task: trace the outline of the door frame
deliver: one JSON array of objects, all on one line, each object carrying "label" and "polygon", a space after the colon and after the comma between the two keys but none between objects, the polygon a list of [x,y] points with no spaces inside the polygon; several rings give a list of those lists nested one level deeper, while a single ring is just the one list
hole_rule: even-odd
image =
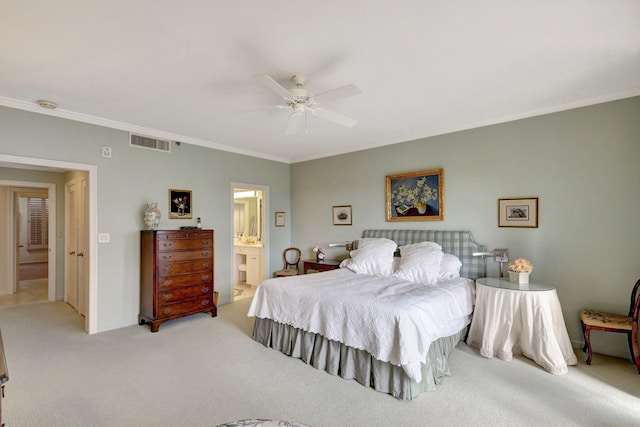
[{"label": "door frame", "polygon": [[[0,180],[0,185],[10,187],[9,192],[10,193],[9,220],[13,228],[18,227],[19,223],[16,217],[16,201],[20,194],[28,192],[28,188],[46,188],[49,206],[48,225],[48,232],[49,246],[47,251],[48,271],[48,283],[47,287],[48,301],[56,301],[56,262],[56,208],[57,204],[56,195],[56,185],[52,183],[33,182],[25,181],[14,181]],[[14,293],[17,288],[16,286],[19,279],[19,275],[17,270],[18,260],[17,246],[19,242],[16,239],[17,234],[15,230],[10,234],[9,240],[12,250],[11,254],[12,258],[11,263],[12,267],[9,271],[9,281],[12,285]]]},{"label": "door frame", "polygon": [[[85,318],[85,331],[90,334],[94,334],[98,332],[98,303],[97,299],[98,291],[98,276],[97,259],[98,255],[97,234],[97,193],[98,189],[97,182],[98,169],[96,165],[28,157],[0,154],[0,163],[7,163],[3,166],[12,167],[12,165],[30,166],[42,168],[46,170],[65,171],[84,171],[88,173],[89,200],[88,201],[88,229],[89,251],[90,255],[89,260],[89,281],[87,314]],[[57,244],[57,239],[55,233],[52,241]],[[55,269],[55,262],[49,264],[49,270],[53,265]]]},{"label": "door frame", "polygon": [[269,187],[264,185],[242,183],[238,182],[231,182],[230,193],[230,224],[230,251],[231,255],[230,268],[232,280],[230,280],[230,302],[234,301],[233,296],[233,292],[235,280],[235,268],[234,211],[234,188],[241,188],[251,190],[257,190],[262,191],[262,209],[261,213],[262,217],[262,241],[263,245],[262,252],[262,265],[263,281],[268,275],[268,269],[266,266],[270,266],[269,257],[269,249],[270,223],[268,219],[269,205]]}]

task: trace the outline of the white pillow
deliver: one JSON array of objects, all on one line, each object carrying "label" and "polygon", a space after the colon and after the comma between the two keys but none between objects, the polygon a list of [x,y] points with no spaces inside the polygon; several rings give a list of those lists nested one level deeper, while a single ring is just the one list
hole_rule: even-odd
[{"label": "white pillow", "polygon": [[420,242],[399,247],[401,255],[398,270],[395,274],[395,276],[404,280],[415,282],[419,282],[431,286],[436,286],[439,275],[440,262],[443,256],[442,248],[439,244],[432,242]]},{"label": "white pillow", "polygon": [[366,238],[358,240],[358,249],[354,250],[350,252],[351,260],[346,266],[353,271],[360,274],[367,274],[386,277],[393,274],[393,255],[397,246],[395,242],[389,239],[381,238]]},{"label": "white pillow", "polygon": [[350,258],[346,258],[341,261],[339,265],[339,268],[347,268],[351,269],[351,265],[353,262],[354,261]]},{"label": "white pillow", "polygon": [[462,264],[458,257],[452,254],[444,253],[442,257],[440,263],[438,280],[450,280],[455,278],[460,277],[460,271]]}]

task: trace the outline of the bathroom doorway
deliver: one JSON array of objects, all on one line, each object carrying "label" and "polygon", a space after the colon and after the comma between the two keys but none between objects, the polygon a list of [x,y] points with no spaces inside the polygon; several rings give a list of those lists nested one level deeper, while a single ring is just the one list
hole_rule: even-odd
[{"label": "bathroom doorway", "polygon": [[232,271],[233,275],[232,301],[252,297],[258,285],[264,280],[266,273],[265,265],[269,265],[266,261],[268,253],[268,225],[265,221],[267,187],[254,185],[234,183],[233,188],[233,209],[232,213],[233,237]]}]

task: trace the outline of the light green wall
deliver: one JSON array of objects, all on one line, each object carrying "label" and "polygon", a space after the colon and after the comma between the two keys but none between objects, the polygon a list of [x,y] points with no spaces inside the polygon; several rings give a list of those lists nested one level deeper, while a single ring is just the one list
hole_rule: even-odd
[{"label": "light green wall", "polygon": [[[216,229],[216,288],[221,291],[220,302],[228,302],[231,279],[231,181],[270,186],[269,216],[271,271],[280,268],[280,253],[290,243],[303,249],[308,258],[314,245],[358,238],[366,228],[471,229],[477,241],[491,248],[508,247],[511,257],[526,257],[535,264],[532,280],[556,285],[570,336],[576,344],[582,341],[577,313],[586,306],[625,313],[632,284],[640,276],[637,215],[640,210],[640,97],[608,103],[328,158],[289,165],[183,144],[168,155],[129,147],[126,132],[0,107],[0,153],[98,165],[98,231],[111,233],[111,243],[98,246],[98,331],[102,331],[135,323],[138,310],[138,230],[142,228],[142,212],[147,201],[157,201],[163,214],[160,227],[177,228],[189,221],[167,220],[168,188],[191,189],[194,196],[194,216],[201,216],[205,227]],[[385,175],[444,167],[445,221],[439,222],[390,223],[385,221]],[[540,226],[536,229],[506,229],[497,227],[497,199],[532,195],[540,198]],[[596,351],[627,356],[625,336],[594,332],[593,340]],[[332,205],[353,205],[353,226],[332,226]],[[274,227],[274,211],[287,212],[287,227]],[[100,157],[100,145],[113,147],[113,159]],[[331,248],[328,257],[346,254],[343,250]],[[489,260],[489,274],[497,274],[497,264]]]},{"label": "light green wall", "polygon": [[[531,280],[556,285],[568,330],[574,344],[582,343],[582,338],[578,315],[581,309],[590,307],[626,313],[631,288],[640,275],[640,228],[637,223],[640,205],[640,97],[603,104],[328,158],[294,164],[291,171],[292,193],[292,244],[301,248],[310,256],[314,244],[325,246],[330,242],[356,239],[367,228],[471,230],[478,242],[491,248],[509,248],[510,258],[525,257],[534,263]],[[385,222],[385,175],[431,169],[444,168],[444,192],[445,220],[440,222]],[[501,228],[497,226],[497,199],[508,197],[539,197],[539,229]],[[627,357],[625,335],[594,332],[593,340],[594,350]],[[332,205],[353,205],[353,226],[332,226]],[[497,275],[497,263],[489,259],[489,274]],[[346,254],[342,249],[329,249],[329,257]]]},{"label": "light green wall", "polygon": [[[110,233],[110,243],[98,244],[98,332],[136,323],[139,303],[139,230],[143,228],[143,212],[148,201],[156,201],[162,213],[160,228],[176,229],[184,225],[195,225],[195,217],[202,217],[203,227],[215,229],[215,285],[220,294],[219,303],[230,302],[232,282],[231,265],[232,241],[232,196],[231,181],[268,186],[270,191],[269,210],[266,221],[270,228],[270,272],[281,268],[280,254],[290,243],[290,228],[276,228],[273,223],[274,211],[290,211],[290,165],[186,144],[172,147],[171,154],[129,147],[127,132],[8,108],[0,107],[0,153],[97,165],[98,196],[97,233]],[[194,220],[168,220],[168,192],[170,188],[192,190]],[[101,157],[101,145],[111,146],[113,158]],[[58,203],[64,205],[62,196]]]}]

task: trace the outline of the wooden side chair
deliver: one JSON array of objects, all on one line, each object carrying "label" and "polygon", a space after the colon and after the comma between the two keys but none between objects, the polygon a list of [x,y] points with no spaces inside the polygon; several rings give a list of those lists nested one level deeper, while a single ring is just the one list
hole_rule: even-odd
[{"label": "wooden side chair", "polygon": [[[293,276],[298,275],[299,271],[299,264],[301,256],[301,250],[294,247],[286,248],[283,253],[284,269],[275,272],[274,275],[276,277],[280,277]],[[294,269],[289,267],[296,267]]]},{"label": "wooden side chair", "polygon": [[588,356],[586,361],[587,365],[591,365],[592,353],[590,334],[590,330],[598,330],[610,332],[626,333],[628,338],[628,343],[632,361],[640,374],[640,354],[638,348],[638,319],[640,304],[640,278],[635,284],[631,296],[629,312],[627,316],[623,315],[598,311],[590,309],[586,309],[582,311],[580,316],[585,343],[582,351],[588,352]]}]

